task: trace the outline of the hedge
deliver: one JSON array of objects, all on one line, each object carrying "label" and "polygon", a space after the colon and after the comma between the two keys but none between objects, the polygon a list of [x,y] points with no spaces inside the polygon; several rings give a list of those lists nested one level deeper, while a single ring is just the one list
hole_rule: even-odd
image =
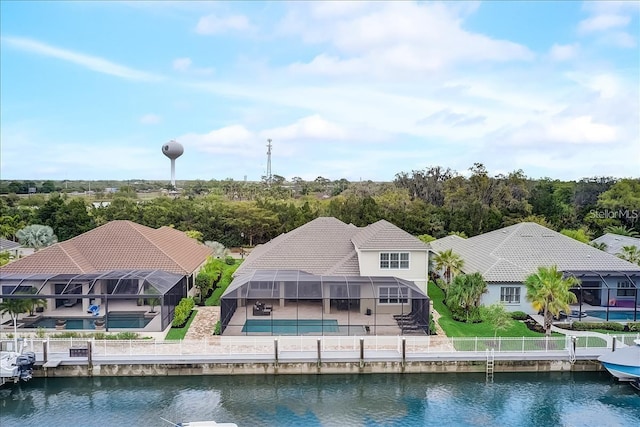
[{"label": "hedge", "polygon": [[573,329],[582,331],[598,329],[606,330],[619,331],[624,331],[625,328],[623,324],[615,322],[573,322]]},{"label": "hedge", "polygon": [[194,299],[191,297],[186,298],[182,298],[178,305],[175,307],[174,314],[174,318],[172,324],[173,327],[183,327],[188,320],[195,305]]}]

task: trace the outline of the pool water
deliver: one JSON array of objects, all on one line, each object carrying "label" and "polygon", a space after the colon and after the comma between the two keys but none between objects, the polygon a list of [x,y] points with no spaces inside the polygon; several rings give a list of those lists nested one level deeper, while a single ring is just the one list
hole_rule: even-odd
[{"label": "pool water", "polygon": [[[149,323],[151,319],[147,318],[143,315],[121,314],[114,313],[108,315],[107,327],[110,329],[142,329]],[[98,317],[94,318],[89,318],[75,319],[67,318],[65,330],[82,330],[95,329],[94,321],[98,319],[104,320],[104,317]],[[45,317],[31,324],[24,326],[28,328],[36,328],[41,327],[49,329],[54,329],[59,318]]]},{"label": "pool water", "polygon": [[[609,321],[634,321],[634,310],[629,310],[615,311],[611,310],[609,313]],[[587,315],[598,318],[603,319],[603,320],[607,318],[606,311],[599,310],[597,311],[586,311]],[[637,317],[638,321],[640,321],[640,310],[638,310]]]},{"label": "pool water", "polygon": [[242,329],[242,332],[249,333],[270,333],[276,335],[295,335],[315,333],[336,333],[340,331],[337,320],[323,319],[247,319]]}]

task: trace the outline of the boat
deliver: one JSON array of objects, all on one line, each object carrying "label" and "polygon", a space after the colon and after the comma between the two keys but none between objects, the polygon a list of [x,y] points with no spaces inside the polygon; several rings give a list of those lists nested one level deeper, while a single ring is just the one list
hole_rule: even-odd
[{"label": "boat", "polygon": [[28,381],[32,378],[33,368],[36,358],[35,353],[31,352],[1,351],[0,354],[0,386],[8,382]]},{"label": "boat", "polygon": [[629,381],[635,383],[640,383],[640,338],[633,341],[635,345],[621,348],[601,356],[598,359],[606,370],[614,377],[621,381]]}]

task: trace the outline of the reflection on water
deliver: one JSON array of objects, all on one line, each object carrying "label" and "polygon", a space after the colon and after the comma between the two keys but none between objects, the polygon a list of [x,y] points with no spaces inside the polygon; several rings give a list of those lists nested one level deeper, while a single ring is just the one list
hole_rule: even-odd
[{"label": "reflection on water", "polygon": [[234,422],[241,426],[557,426],[637,426],[640,419],[640,396],[629,385],[613,383],[607,373],[574,373],[504,374],[498,373],[493,383],[486,384],[484,374],[430,374],[254,376],[79,378],[36,379],[0,390],[1,427],[18,426],[152,426],[169,425],[161,419],[175,421],[213,419],[219,422]]}]

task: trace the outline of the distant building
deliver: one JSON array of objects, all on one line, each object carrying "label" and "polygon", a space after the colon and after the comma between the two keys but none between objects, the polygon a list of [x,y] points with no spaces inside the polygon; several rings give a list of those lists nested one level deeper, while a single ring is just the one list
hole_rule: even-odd
[{"label": "distant building", "polygon": [[611,254],[616,255],[622,252],[622,248],[625,246],[636,246],[640,251],[640,238],[637,238],[608,233],[593,240],[591,243],[596,244],[605,244],[607,248],[604,248],[604,251]]}]

